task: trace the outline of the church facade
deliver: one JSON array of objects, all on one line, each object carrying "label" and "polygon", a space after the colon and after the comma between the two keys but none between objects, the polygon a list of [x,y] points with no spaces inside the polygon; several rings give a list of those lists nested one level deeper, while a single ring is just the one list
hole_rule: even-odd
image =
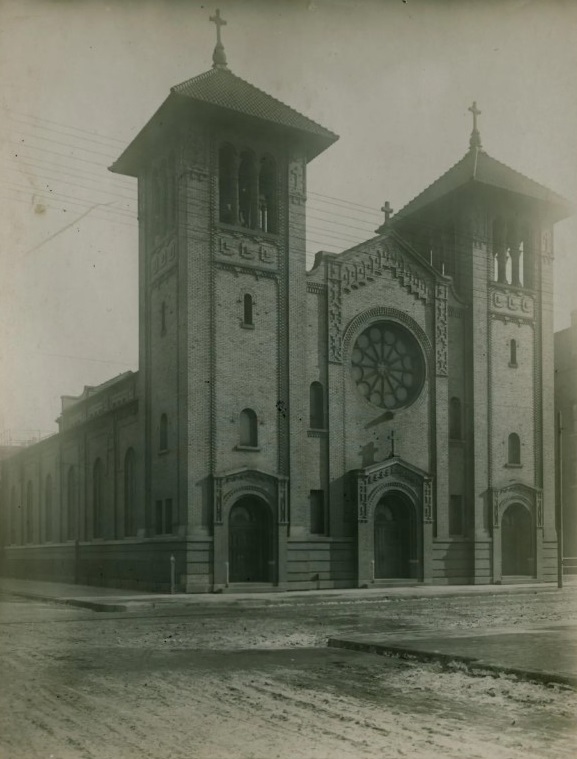
[{"label": "church facade", "polygon": [[204,592],[244,589],[309,589],[418,583],[471,584],[553,580],[556,576],[553,380],[553,224],[571,212],[564,199],[489,156],[482,148],[473,105],[474,128],[466,155],[396,215],[389,214],[374,238],[338,254],[318,253],[311,271],[305,265],[306,165],[338,137],[230,72],[219,40],[211,70],[172,88],[165,102],[110,169],[138,180],[139,230],[139,369],[62,400],[59,433],[2,461],[2,571],[5,575],[164,590]]}]

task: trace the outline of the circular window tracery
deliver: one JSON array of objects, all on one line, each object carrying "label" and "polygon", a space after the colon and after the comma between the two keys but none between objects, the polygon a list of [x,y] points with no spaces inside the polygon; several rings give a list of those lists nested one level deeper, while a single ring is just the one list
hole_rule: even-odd
[{"label": "circular window tracery", "polygon": [[371,325],[360,334],[355,343],[351,358],[353,378],[361,395],[374,405],[388,410],[392,410],[408,406],[419,396],[424,382],[425,368],[423,353],[417,340],[408,330],[394,322],[383,321]]}]

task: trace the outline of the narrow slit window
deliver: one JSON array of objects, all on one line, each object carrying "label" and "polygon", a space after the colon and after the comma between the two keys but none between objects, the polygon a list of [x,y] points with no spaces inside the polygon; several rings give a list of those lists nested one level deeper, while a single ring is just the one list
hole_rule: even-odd
[{"label": "narrow slit window", "polygon": [[517,366],[517,341],[514,339],[510,339],[510,365],[514,367]]},{"label": "narrow slit window", "polygon": [[161,335],[166,335],[166,302],[162,300],[160,311],[161,330],[160,328]]},{"label": "narrow slit window", "polygon": [[246,326],[253,326],[253,299],[252,295],[247,293],[243,298],[243,324]]}]

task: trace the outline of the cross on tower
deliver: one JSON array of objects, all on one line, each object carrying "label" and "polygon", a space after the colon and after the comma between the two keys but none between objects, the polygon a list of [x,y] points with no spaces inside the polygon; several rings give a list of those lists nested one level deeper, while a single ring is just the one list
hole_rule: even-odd
[{"label": "cross on tower", "polygon": [[477,125],[477,117],[482,113],[477,107],[476,101],[474,101],[471,107],[467,109],[472,113],[473,117],[473,129],[471,134],[470,143],[470,148],[481,148],[481,140]]},{"label": "cross on tower", "polygon": [[391,206],[389,201],[386,201],[384,205],[380,210],[385,214],[385,224],[389,222],[390,218],[394,212]]},{"label": "cross on tower", "polygon": [[228,23],[220,16],[220,10],[216,9],[215,15],[211,16],[209,20],[216,25],[217,36],[217,40],[213,55],[213,68],[226,68],[227,64],[226,56],[221,39],[221,27]]}]

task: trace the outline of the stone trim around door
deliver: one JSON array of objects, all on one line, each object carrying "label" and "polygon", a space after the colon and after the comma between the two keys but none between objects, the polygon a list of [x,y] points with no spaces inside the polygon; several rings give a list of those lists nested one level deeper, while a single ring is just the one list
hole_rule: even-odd
[{"label": "stone trim around door", "polygon": [[543,580],[543,493],[541,489],[529,486],[520,482],[510,482],[501,486],[497,485],[492,488],[491,493],[492,515],[492,529],[493,533],[492,550],[493,583],[501,584],[505,576],[505,583],[509,575],[503,575],[503,546],[502,535],[503,517],[509,506],[519,503],[528,513],[531,520],[531,531],[533,555],[533,566],[531,574],[524,575],[529,582],[533,579]]},{"label": "stone trim around door", "polygon": [[214,536],[213,567],[213,591],[225,590],[229,584],[229,521],[231,508],[244,496],[253,496],[261,500],[270,508],[272,524],[272,560],[274,564],[271,574],[273,584],[281,588],[286,586],[286,547],[288,532],[288,477],[269,473],[256,469],[240,469],[213,476],[213,514]]},{"label": "stone trim around door", "polygon": [[350,471],[351,488],[357,511],[357,587],[368,587],[375,583],[375,552],[374,548],[375,532],[375,510],[380,501],[387,493],[398,492],[409,502],[414,510],[415,532],[416,544],[412,552],[412,561],[417,563],[412,572],[414,579],[425,582],[432,581],[433,497],[433,480],[429,474],[398,457],[394,457],[362,469]]}]

